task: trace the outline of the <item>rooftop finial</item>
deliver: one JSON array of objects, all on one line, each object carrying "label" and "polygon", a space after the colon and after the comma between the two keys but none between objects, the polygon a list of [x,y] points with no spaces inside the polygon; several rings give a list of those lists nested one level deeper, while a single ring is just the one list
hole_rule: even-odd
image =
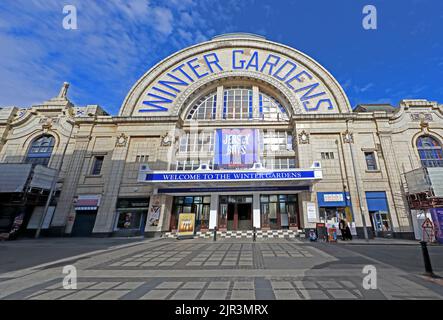
[{"label": "rooftop finial", "polygon": [[66,99],[67,97],[67,92],[69,87],[69,83],[68,82],[64,82],[62,88],[61,88],[59,93],[58,98],[62,99]]}]

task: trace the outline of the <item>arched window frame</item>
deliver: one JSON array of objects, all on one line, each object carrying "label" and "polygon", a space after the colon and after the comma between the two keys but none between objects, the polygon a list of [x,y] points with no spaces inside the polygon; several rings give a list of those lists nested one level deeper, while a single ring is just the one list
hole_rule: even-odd
[{"label": "arched window frame", "polygon": [[[275,121],[289,121],[289,115],[286,107],[277,99],[268,93],[261,91],[259,87],[237,86],[227,86],[220,90],[216,89],[195,102],[189,110],[186,116],[186,120],[213,120],[218,118],[217,112],[223,120],[252,120]],[[254,106],[254,101],[257,101],[258,105]],[[220,101],[217,106],[218,98]],[[217,110],[218,106],[221,110]]]},{"label": "arched window frame", "polygon": [[47,135],[42,135],[34,139],[31,143],[26,156],[26,163],[39,164],[46,166],[49,164],[50,159],[52,155],[55,144],[55,140],[54,136],[45,134]]},{"label": "arched window frame", "polygon": [[441,142],[436,138],[430,135],[423,135],[418,137],[416,141],[416,145],[420,160],[423,167],[443,167],[443,150]]}]

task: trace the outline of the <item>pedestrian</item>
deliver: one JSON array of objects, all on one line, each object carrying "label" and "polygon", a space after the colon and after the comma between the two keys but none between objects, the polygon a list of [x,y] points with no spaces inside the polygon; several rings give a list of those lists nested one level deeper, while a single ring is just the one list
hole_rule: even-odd
[{"label": "pedestrian", "polygon": [[345,234],[346,234],[346,238],[350,240],[352,240],[352,236],[350,228],[348,223],[346,223]]},{"label": "pedestrian", "polygon": [[341,232],[342,240],[345,241],[346,239],[346,223],[342,218],[339,223],[339,228]]}]

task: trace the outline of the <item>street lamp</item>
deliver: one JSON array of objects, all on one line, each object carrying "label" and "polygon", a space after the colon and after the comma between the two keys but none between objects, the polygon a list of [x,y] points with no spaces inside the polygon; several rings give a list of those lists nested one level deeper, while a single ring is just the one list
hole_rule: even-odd
[{"label": "street lamp", "polygon": [[50,204],[52,200],[53,196],[62,167],[68,146],[70,142],[75,125],[75,122],[71,120],[67,120],[67,122],[71,124],[71,130],[67,141],[62,154],[61,159],[57,168],[56,173],[53,178],[51,184],[50,192],[47,199],[44,210],[39,222],[38,227],[36,231],[35,238],[39,238],[43,224],[48,212]]}]

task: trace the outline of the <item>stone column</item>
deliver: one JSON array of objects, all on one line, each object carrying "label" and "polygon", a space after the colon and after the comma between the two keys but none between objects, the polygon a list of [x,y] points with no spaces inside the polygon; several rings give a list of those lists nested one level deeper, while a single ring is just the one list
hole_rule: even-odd
[{"label": "stone column", "polygon": [[253,119],[258,119],[260,118],[259,107],[259,89],[257,86],[253,86],[253,102],[252,100],[253,106]]},{"label": "stone column", "polygon": [[394,232],[413,232],[412,226],[410,224],[408,216],[408,208],[404,190],[403,187],[399,169],[395,158],[395,154],[390,134],[388,133],[379,133],[379,137],[380,141],[382,154],[385,161],[386,169],[389,181],[391,193],[392,193],[393,206],[390,206],[390,213],[393,226]]},{"label": "stone column", "polygon": [[104,182],[103,194],[98,211],[93,233],[100,234],[110,234],[113,230],[116,217],[116,205],[125,166],[129,144],[127,137],[124,142],[117,142],[117,143],[112,153],[108,173]]},{"label": "stone column", "polygon": [[70,160],[68,164],[63,183],[63,187],[60,195],[51,225],[51,229],[60,229],[61,233],[68,232],[65,228],[69,221],[73,222],[75,218],[75,211],[73,205],[74,196],[76,196],[79,179],[81,175],[88,146],[90,139],[90,135],[79,135],[75,137],[75,144],[73,154],[69,156]]},{"label": "stone column", "polygon": [[223,96],[224,91],[224,87],[222,86],[218,86],[217,88],[217,92],[216,111],[216,120],[224,119],[223,118],[223,108],[224,94]]},{"label": "stone column", "polygon": [[260,206],[260,194],[258,193],[253,193],[253,227],[255,227],[258,229],[262,228],[261,227],[261,223]]},{"label": "stone column", "polygon": [[217,225],[218,227],[218,203],[219,198],[218,194],[211,194],[210,211],[209,225],[209,229],[214,229]]}]

